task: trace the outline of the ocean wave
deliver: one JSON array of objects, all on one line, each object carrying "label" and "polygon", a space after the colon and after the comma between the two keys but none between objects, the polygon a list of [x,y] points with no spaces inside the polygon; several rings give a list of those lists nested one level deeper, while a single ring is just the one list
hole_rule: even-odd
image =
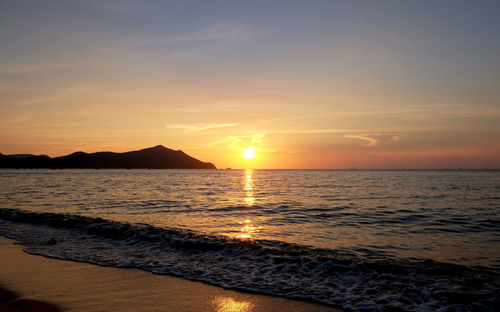
[{"label": "ocean wave", "polygon": [[145,224],[132,224],[76,215],[32,212],[15,209],[0,209],[0,234],[16,239],[27,247],[26,252],[62,259],[86,262],[105,266],[138,268],[160,274],[169,274],[233,289],[256,292],[314,301],[342,308],[348,311],[383,311],[388,309],[406,311],[436,310],[451,311],[499,311],[500,271],[483,267],[470,267],[433,261],[428,259],[401,259],[360,251],[323,249],[277,241],[263,240],[242,240],[175,228],[160,228]]}]

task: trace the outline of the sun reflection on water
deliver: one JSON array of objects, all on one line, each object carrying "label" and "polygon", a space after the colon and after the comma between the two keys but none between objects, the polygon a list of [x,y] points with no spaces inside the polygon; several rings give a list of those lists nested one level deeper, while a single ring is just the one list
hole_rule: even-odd
[{"label": "sun reflection on water", "polygon": [[253,206],[255,202],[254,191],[253,171],[251,170],[246,170],[245,172],[244,187],[245,195],[244,200],[245,204],[249,207]]},{"label": "sun reflection on water", "polygon": [[[243,181],[244,198],[244,203],[246,207],[253,207],[255,203],[254,191],[255,185],[254,187],[253,170],[246,170]],[[263,227],[255,225],[251,219],[247,218],[242,221],[237,221],[241,226],[240,233],[235,236],[242,239],[248,239],[252,238],[253,234],[259,231]]]},{"label": "sun reflection on water", "polygon": [[262,228],[261,226],[257,226],[253,224],[252,220],[248,219],[245,220],[241,222],[237,222],[242,225],[241,229],[240,230],[241,233],[236,236],[239,238],[251,238],[253,234],[257,232]]},{"label": "sun reflection on water", "polygon": [[215,305],[216,309],[217,312],[248,312],[252,311],[254,306],[252,302],[244,301],[236,301],[232,298],[228,297],[222,297],[218,296],[213,299],[213,304]]}]

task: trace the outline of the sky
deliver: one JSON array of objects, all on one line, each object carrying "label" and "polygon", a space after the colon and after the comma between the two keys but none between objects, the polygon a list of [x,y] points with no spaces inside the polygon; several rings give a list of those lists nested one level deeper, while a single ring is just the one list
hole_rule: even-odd
[{"label": "sky", "polygon": [[[325,0],[205,1],[71,0],[49,1],[0,0],[0,154],[28,153],[60,156],[76,151],[94,152],[107,151],[123,152],[159,145],[181,150],[198,159],[211,162],[222,168],[500,168],[500,1],[331,1]],[[256,158],[246,159],[241,156],[248,147],[254,147]]]}]

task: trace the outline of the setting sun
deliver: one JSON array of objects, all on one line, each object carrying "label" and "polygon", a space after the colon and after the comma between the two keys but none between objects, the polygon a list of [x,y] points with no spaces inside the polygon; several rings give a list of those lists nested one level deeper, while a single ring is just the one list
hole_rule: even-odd
[{"label": "setting sun", "polygon": [[242,157],[246,159],[251,159],[255,158],[255,147],[251,146],[250,146],[243,152]]}]

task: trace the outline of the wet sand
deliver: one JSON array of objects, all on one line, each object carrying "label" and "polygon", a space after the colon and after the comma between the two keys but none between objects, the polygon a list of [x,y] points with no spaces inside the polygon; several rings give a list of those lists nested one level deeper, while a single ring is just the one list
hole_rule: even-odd
[{"label": "wet sand", "polygon": [[23,304],[36,304],[40,307],[47,306],[48,311],[87,311],[206,311],[229,312],[285,311],[290,312],[302,311],[337,312],[342,310],[312,303],[270,296],[245,293],[226,289],[170,276],[158,275],[135,269],[127,269],[104,267],[83,263],[53,259],[24,253],[21,245],[15,245],[13,240],[0,237],[0,289],[0,298],[5,294],[0,302],[0,311],[31,311],[18,308]]}]

